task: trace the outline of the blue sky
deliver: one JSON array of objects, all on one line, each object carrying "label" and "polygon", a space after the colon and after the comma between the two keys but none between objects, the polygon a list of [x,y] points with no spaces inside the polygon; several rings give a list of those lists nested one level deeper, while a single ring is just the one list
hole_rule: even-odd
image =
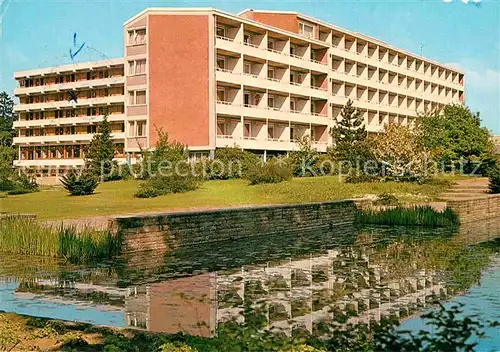
[{"label": "blue sky", "polygon": [[194,6],[213,7],[235,13],[247,8],[281,10],[294,10],[336,25],[363,33],[415,53],[419,53],[422,44],[424,57],[459,67],[466,72],[466,103],[474,111],[480,111],[483,124],[500,136],[500,0],[482,0],[480,7],[472,3],[466,4],[459,0],[446,3],[441,0],[400,0],[384,1],[365,0],[281,1],[153,1],[129,0],[91,1],[74,0],[44,1],[0,0],[2,19],[1,38],[0,89],[10,92],[16,86],[12,78],[14,71],[70,63],[69,50],[73,45],[73,33],[77,33],[77,43],[87,43],[74,61],[84,61],[118,57],[123,56],[122,23],[146,7],[172,7]]}]

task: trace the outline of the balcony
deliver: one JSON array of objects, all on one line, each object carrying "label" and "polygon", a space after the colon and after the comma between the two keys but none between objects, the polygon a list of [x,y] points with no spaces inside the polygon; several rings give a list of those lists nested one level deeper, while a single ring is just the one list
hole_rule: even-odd
[{"label": "balcony", "polygon": [[65,100],[59,101],[55,101],[39,103],[27,104],[18,104],[14,106],[14,112],[23,111],[40,110],[64,108],[64,107],[87,106],[91,106],[99,104],[103,105],[107,105],[115,103],[125,103],[125,95],[115,95],[113,96],[92,98],[88,99],[77,99],[77,102]]},{"label": "balcony", "polygon": [[83,88],[106,87],[110,87],[116,85],[123,85],[125,80],[125,76],[118,76],[114,77],[110,77],[101,79],[88,80],[84,80],[64,83],[58,84],[40,85],[40,86],[16,88],[14,90],[14,95],[16,96],[29,95],[35,93],[42,93],[57,92],[61,91],[78,89]]},{"label": "balcony", "polygon": [[[85,125],[97,123],[102,122],[104,115],[98,115],[96,116],[85,116],[65,118],[60,118],[32,120],[20,120],[14,121],[13,126],[14,128],[29,127],[45,127],[67,125],[77,125],[81,124]],[[125,121],[125,114],[112,114],[108,116],[108,122],[119,121]]]},{"label": "balcony", "polygon": [[[14,137],[14,144],[18,145],[23,144],[21,145],[37,144],[56,143],[54,144],[63,143],[90,142],[92,139],[94,134],[74,134],[70,135],[50,135],[40,136],[18,137]],[[112,139],[117,140],[123,140],[125,137],[125,133],[111,133]]]},{"label": "balcony", "polygon": [[258,76],[253,74],[242,73],[238,73],[223,69],[216,69],[216,80],[236,84],[243,84],[243,85],[259,87],[305,96],[312,96],[317,98],[328,99],[328,93],[326,88],[312,87],[304,84],[305,82],[300,83],[294,82],[284,82],[278,79]]},{"label": "balcony", "polygon": [[290,121],[305,123],[323,124],[328,126],[329,120],[327,115],[325,114],[306,112],[295,110],[288,110],[272,107],[259,107],[255,105],[245,104],[247,105],[242,106],[236,103],[224,101],[218,101],[216,110],[218,114],[233,116],[239,116],[243,115],[248,117],[252,117],[262,119],[270,119],[287,122]]},{"label": "balcony", "polygon": [[255,45],[256,44],[239,42],[233,39],[225,37],[217,36],[216,39],[216,48],[247,55],[295,66],[301,67],[326,73],[328,72],[328,66],[327,62],[323,62],[306,57],[306,55],[301,56],[287,53],[282,51],[276,50]]},{"label": "balcony", "polygon": [[[262,150],[285,151],[289,151],[298,150],[299,147],[295,141],[288,139],[267,138],[263,139],[253,138],[248,138],[224,135],[218,135],[216,141],[216,147],[228,147],[237,146],[245,149]],[[327,142],[312,142],[313,146],[321,152],[326,152],[327,146]]]}]

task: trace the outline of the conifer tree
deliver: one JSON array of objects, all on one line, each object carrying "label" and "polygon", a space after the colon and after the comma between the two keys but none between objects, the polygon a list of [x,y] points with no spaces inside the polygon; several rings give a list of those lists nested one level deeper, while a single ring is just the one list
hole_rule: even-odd
[{"label": "conifer tree", "polygon": [[341,119],[336,121],[335,125],[330,131],[334,144],[338,146],[352,146],[352,145],[365,140],[368,135],[364,126],[364,122],[362,117],[355,107],[353,107],[353,102],[349,99],[348,101],[341,111]]},{"label": "conifer tree", "polygon": [[94,136],[86,151],[85,164],[86,169],[93,174],[100,177],[102,181],[108,180],[111,176],[114,165],[113,162],[115,148],[111,138],[111,130],[109,122],[107,120],[107,116],[104,116],[103,121],[99,124],[97,132]]}]

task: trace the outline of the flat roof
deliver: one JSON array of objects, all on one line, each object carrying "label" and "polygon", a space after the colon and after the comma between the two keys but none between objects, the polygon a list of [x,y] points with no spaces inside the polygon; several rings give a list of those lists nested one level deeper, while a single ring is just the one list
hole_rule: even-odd
[{"label": "flat roof", "polygon": [[84,70],[92,68],[103,67],[118,66],[124,64],[124,58],[114,58],[112,59],[108,59],[96,61],[91,61],[79,63],[63,65],[42,68],[20,71],[14,72],[14,79],[22,78],[27,77],[42,76],[48,74],[64,72],[72,72],[80,70]]},{"label": "flat roof", "polygon": [[[415,59],[420,60],[434,65],[439,66],[460,74],[465,74],[462,70],[456,68],[424,57],[391,45],[386,42],[377,39],[361,33],[343,28],[323,21],[295,11],[263,10],[246,9],[236,14],[225,12],[212,7],[152,7],[145,9],[125,22],[124,26],[147,13],[188,12],[211,12],[216,13],[258,26],[279,32],[293,34],[294,37],[299,35],[296,33],[288,31],[246,18],[240,17],[244,14],[249,12],[260,13],[283,14],[290,14],[295,15],[304,20],[353,36],[374,44],[383,46],[391,50],[402,53]],[[312,40],[309,38],[299,37],[306,40]],[[313,39],[312,41],[321,42]]]}]

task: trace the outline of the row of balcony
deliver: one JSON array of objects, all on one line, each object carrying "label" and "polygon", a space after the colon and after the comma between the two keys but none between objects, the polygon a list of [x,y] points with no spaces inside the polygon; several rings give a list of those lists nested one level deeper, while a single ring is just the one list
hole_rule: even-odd
[{"label": "row of balcony", "polygon": [[[269,41],[266,46],[262,38],[256,43],[246,38],[241,41],[237,40],[233,37],[218,35],[216,38],[216,46],[218,49],[225,50],[238,54],[250,55],[259,58],[316,70],[323,72],[328,72],[328,67],[323,67],[328,65],[328,50],[324,49],[318,49],[314,50],[309,46],[302,46],[298,45],[292,46],[290,42],[285,40],[280,40]],[[375,56],[374,52],[367,54],[346,49],[341,49],[335,46],[331,50],[332,56],[338,56],[338,57],[366,64],[370,62],[375,66],[389,70],[393,70],[403,75],[414,77],[416,79],[423,79],[424,75],[431,83],[446,85],[458,89],[463,89],[463,75],[435,66],[428,65],[426,70],[423,69],[424,65],[418,66],[404,66],[402,61],[401,65],[389,60],[389,55],[385,55],[380,58]],[[313,58],[315,52],[322,57],[318,60]],[[309,66],[306,62],[311,62],[319,65],[313,66]],[[429,67],[435,67],[434,71]]]},{"label": "row of balcony", "polygon": [[[299,149],[297,142],[294,140],[289,139],[263,138],[252,138],[248,137],[246,138],[229,135],[218,135],[216,141],[216,146],[221,148],[226,147],[232,147],[237,146],[244,149],[255,150],[284,151],[293,151]],[[328,144],[327,142],[322,142],[314,141],[310,144],[320,152],[326,152]]]},{"label": "row of balcony", "polygon": [[[21,144],[26,145],[32,144],[65,143],[90,142],[95,134],[89,133],[87,134],[81,134],[59,135],[30,136],[14,137],[14,144],[19,145]],[[110,133],[113,140],[125,140],[125,132],[119,133]]]},{"label": "row of balcony", "polygon": [[[247,72],[238,71],[235,69],[228,69],[220,67],[216,67],[216,79],[220,82],[225,82],[234,84],[251,86],[305,96],[310,96],[323,99],[328,99],[327,79],[327,75],[323,74],[314,75],[310,72],[298,72],[283,68],[270,71],[263,64],[256,69],[253,65],[254,70]],[[336,94],[339,88],[335,89],[336,80],[339,87],[346,83],[350,83],[358,86],[362,86],[366,89],[373,88],[382,91],[390,91],[401,95],[410,96],[416,99],[423,99],[444,104],[463,101],[463,92],[449,88],[441,87],[434,85],[434,92],[432,89],[433,86],[422,81],[406,81],[409,86],[403,86],[404,81],[398,81],[397,85],[394,77],[392,81],[386,82],[379,80],[374,77],[365,77],[361,75],[348,74],[335,71],[330,74],[333,86],[332,91]]]},{"label": "row of balcony", "polygon": [[311,81],[306,77],[300,81],[290,81],[283,77],[282,81],[276,78],[259,76],[254,74],[232,72],[228,70],[217,68],[217,73],[216,77],[217,81],[230,83],[238,85],[245,85],[257,87],[264,87],[267,89],[285,92],[289,94],[295,94],[303,96],[310,96],[323,99],[328,99],[328,89],[323,87],[311,85]]},{"label": "row of balcony", "polygon": [[226,37],[217,36],[216,41],[216,47],[217,49],[239,55],[243,54],[261,59],[263,59],[294,66],[301,67],[325,73],[328,73],[328,62],[326,54],[319,60],[311,57],[311,51],[308,49],[302,52],[290,52],[286,50],[280,50],[264,48],[248,43],[238,42]]},{"label": "row of balcony", "polygon": [[[83,116],[77,117],[45,119],[31,120],[18,120],[13,122],[13,126],[14,128],[45,127],[71,125],[75,126],[78,125],[89,125],[96,124],[102,121],[105,115],[97,115],[95,116]],[[110,122],[121,122],[125,120],[125,114],[109,114],[107,120]]]},{"label": "row of balcony", "polygon": [[52,92],[58,92],[62,91],[79,89],[84,88],[90,88],[111,87],[117,85],[123,85],[125,81],[125,76],[115,76],[106,78],[90,80],[79,80],[72,82],[34,86],[32,87],[20,87],[14,89],[14,95],[18,96],[25,95],[29,95],[34,93],[39,94],[47,93]]},{"label": "row of balcony", "polygon": [[361,63],[350,63],[338,60],[334,60],[332,63],[332,71],[337,73],[366,79],[391,84],[397,84],[402,85],[407,84],[407,89],[418,89],[418,87],[413,87],[413,82],[416,86],[421,85],[435,87],[439,89],[454,90],[458,91],[463,89],[463,87],[448,87],[439,82],[440,83],[435,83],[428,81],[424,78],[420,77],[415,78],[413,77],[377,67],[368,65]]},{"label": "row of balcony", "polygon": [[340,61],[349,61],[363,65],[368,65],[404,76],[411,77],[414,79],[424,80],[434,84],[446,86],[455,89],[463,90],[464,84],[463,76],[459,76],[462,78],[449,79],[441,78],[436,74],[426,74],[426,72],[419,70],[410,70],[399,65],[392,64],[384,60],[380,60],[376,58],[347,51],[336,48],[332,48],[332,69],[336,68],[335,60]]},{"label": "row of balcony", "polygon": [[39,103],[27,104],[18,104],[14,106],[14,112],[23,111],[39,110],[43,111],[47,109],[56,109],[68,107],[73,107],[92,106],[100,104],[105,105],[115,104],[120,103],[125,104],[125,95],[113,95],[113,96],[90,98],[77,98],[77,102],[67,99],[59,101],[55,101]]}]

